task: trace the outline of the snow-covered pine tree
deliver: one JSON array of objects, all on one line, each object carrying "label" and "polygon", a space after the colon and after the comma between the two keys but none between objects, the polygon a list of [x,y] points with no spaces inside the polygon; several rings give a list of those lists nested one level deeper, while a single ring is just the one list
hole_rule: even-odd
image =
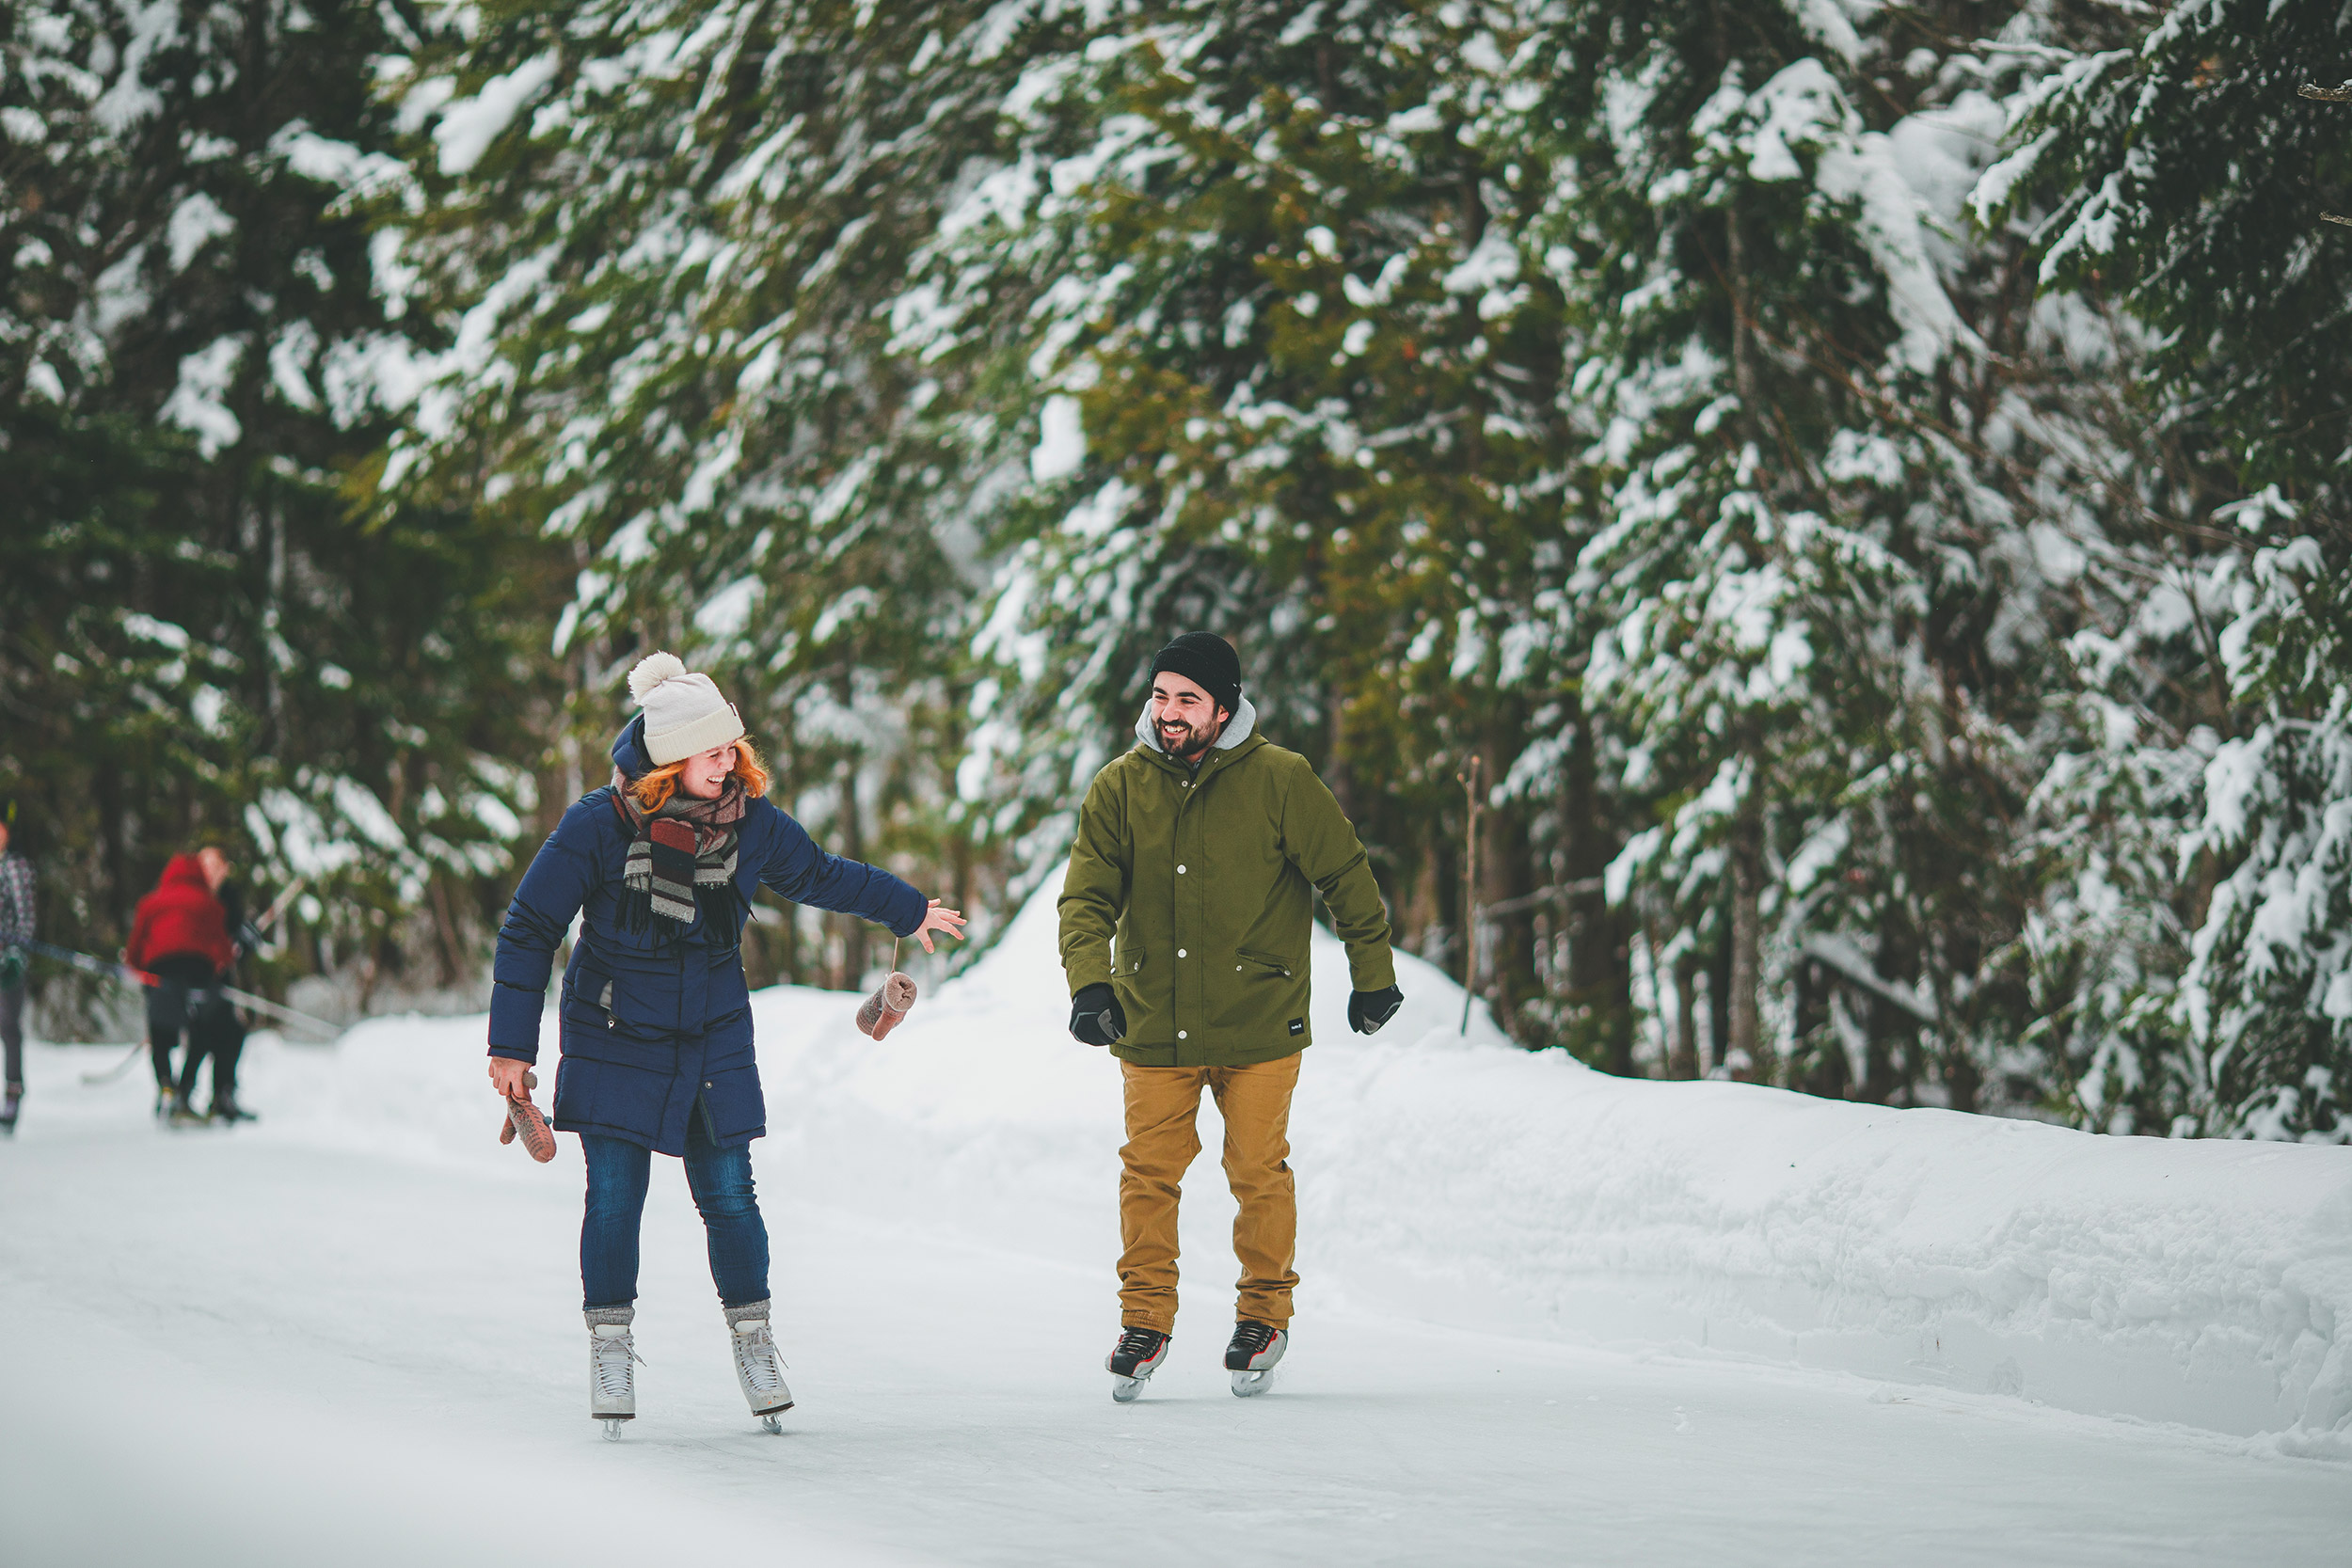
[{"label": "snow-covered pine tree", "polygon": [[[969,688],[961,664],[969,603],[985,572],[970,497],[990,484],[988,406],[953,385],[957,360],[895,352],[909,311],[907,264],[996,150],[998,110],[1059,9],[1052,5],[552,4],[471,8],[387,72],[413,142],[412,182],[383,275],[411,309],[443,326],[453,344],[389,458],[382,494],[479,507],[544,531],[574,553],[575,591],[554,640],[573,676],[574,784],[597,784],[623,665],[648,645],[669,646],[724,680],[781,773],[781,797],[845,854],[959,872],[952,896],[965,901],[988,818],[959,814],[954,781]],[[817,928],[784,927],[768,962],[851,984],[865,966],[865,933],[836,919],[828,960],[801,956]]]},{"label": "snow-covered pine tree", "polygon": [[[1561,491],[1545,467],[1561,444],[1559,293],[1520,252],[1519,230],[1545,199],[1543,168],[1495,144],[1502,69],[1518,40],[1505,7],[1199,4],[1139,8],[1031,75],[1042,89],[1013,104],[1023,153],[936,248],[942,329],[959,329],[1006,277],[1041,297],[1027,333],[1001,348],[1035,438],[1029,486],[1001,500],[1009,556],[982,645],[1001,668],[975,760],[1049,825],[1127,735],[1152,647],[1177,629],[1216,628],[1238,642],[1268,732],[1314,757],[1357,817],[1409,941],[1430,956],[1463,962],[1458,770],[1473,752],[1500,777],[1519,755],[1530,712],[1557,686],[1544,644],[1501,631],[1531,623],[1540,578],[1562,572]],[[1544,824],[1513,801],[1491,821],[1485,898],[1508,902],[1552,879]],[[1534,942],[1502,942],[1485,971],[1507,1017],[1541,1002]],[[1513,923],[1558,925],[1549,899]],[[1530,1012],[1525,1024],[1549,1042],[1553,1025]]]},{"label": "snow-covered pine tree", "polygon": [[[1646,969],[1655,1007],[1669,972],[1686,975],[1706,947],[1712,1033],[1735,1069],[1772,1078],[1783,1043],[1798,1048],[1788,1076],[1814,1087],[1886,1098],[1926,1068],[1956,1103],[1974,1104],[1981,1073],[1970,1038],[2000,915],[2018,902],[1980,885],[2001,860],[1982,835],[1999,823],[1947,742],[1965,755],[1984,722],[1935,632],[1937,594],[1954,585],[1930,504],[1953,488],[1953,454],[1931,411],[1953,356],[1977,344],[1947,291],[1960,261],[1941,241],[1933,198],[1970,128],[1931,69],[1889,72],[1908,20],[1829,8],[1591,7],[1561,11],[1528,75],[1546,89],[1530,113],[1567,168],[1548,236],[1555,266],[1595,335],[1569,390],[1600,507],[1563,620],[1591,641],[1586,693],[1624,736],[1628,788],[1659,802],[1662,822],[1635,835],[1611,878],[1617,899],[1641,898],[1655,936]],[[1909,1038],[1910,1053],[1853,1052],[1831,1026],[1833,993],[1851,1022],[1876,1010],[1871,1038]]]},{"label": "snow-covered pine tree", "polygon": [[2182,863],[2198,880],[2194,958],[2173,1010],[2192,1039],[2181,1130],[2344,1141],[2352,1132],[2352,399],[2336,349],[2352,305],[2352,237],[2330,222],[2352,181],[2352,110],[2326,94],[2352,65],[2352,11],[2247,0],[2208,0],[2162,11],[2121,13],[2074,32],[2035,39],[2049,70],[2020,108],[2016,150],[1986,178],[1981,205],[2033,213],[2044,244],[2041,278],[2109,295],[2150,325],[2145,416],[2216,451],[2236,494],[2209,495],[2195,520],[2228,554],[2213,580],[2229,597],[2210,664],[2229,694],[2202,781],[2202,819],[2181,846]]},{"label": "snow-covered pine tree", "polygon": [[14,511],[0,537],[8,721],[0,771],[49,878],[54,938],[107,948],[165,855],[208,838],[225,842],[264,884],[306,872],[316,893],[295,914],[326,959],[397,960],[403,918],[421,911],[448,973],[469,969],[457,945],[532,800],[528,714],[532,573],[504,536],[464,516],[403,508],[365,526],[351,515],[344,485],[384,438],[406,352],[371,289],[367,231],[347,200],[387,166],[390,127],[367,92],[387,11],[346,4],[139,4],[59,0],[9,8],[0,27],[0,483]]}]

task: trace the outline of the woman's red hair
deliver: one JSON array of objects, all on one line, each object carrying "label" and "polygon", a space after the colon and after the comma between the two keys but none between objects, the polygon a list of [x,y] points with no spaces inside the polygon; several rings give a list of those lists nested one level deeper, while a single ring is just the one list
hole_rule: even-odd
[{"label": "woman's red hair", "polygon": [[[643,810],[650,814],[659,812],[678,790],[680,778],[688,758],[655,768],[627,784],[629,793]],[[746,794],[754,798],[763,797],[770,784],[770,775],[747,737],[735,741],[736,758],[730,775],[742,783]]]}]

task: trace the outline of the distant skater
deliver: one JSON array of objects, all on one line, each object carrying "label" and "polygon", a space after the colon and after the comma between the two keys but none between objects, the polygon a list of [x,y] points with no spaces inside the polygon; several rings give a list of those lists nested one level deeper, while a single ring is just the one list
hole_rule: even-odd
[{"label": "distant skater", "polygon": [[[211,1093],[206,1117],[213,1121],[230,1123],[256,1118],[240,1105],[236,1095],[237,1070],[246,1035],[245,1022],[226,996],[216,995],[206,1005],[201,1030],[193,1026],[176,1085],[176,1103],[192,1106],[199,1070],[208,1059],[211,1063]],[[233,867],[222,849],[208,846],[196,852],[207,886],[222,908],[223,926],[230,937],[231,958],[216,981],[215,988],[234,981],[236,964],[260,946],[261,938],[248,918],[244,886],[232,879]]]},{"label": "distant skater", "polygon": [[754,1192],[748,1144],[767,1131],[739,938],[759,884],[791,900],[875,921],[901,938],[961,937],[964,918],[884,871],[823,852],[794,819],[765,798],[769,781],[737,712],[708,677],[659,652],[632,669],[628,688],[643,708],[613,742],[614,780],[573,804],[532,863],[516,893],[497,944],[488,1037],[491,1085],[501,1097],[517,1098],[539,1050],[540,1023],[555,950],[581,917],[559,999],[561,1052],[550,1118],[554,1129],[580,1134],[587,1174],[580,1260],[590,1348],[590,1410],[612,1437],[635,1415],[632,1328],[642,1215],[654,1152],[679,1158],[707,1233],[707,1252],[743,1395],[770,1431],[792,1402],[770,1324],[769,1238]]},{"label": "distant skater", "polygon": [[0,1131],[14,1132],[24,1093],[23,1022],[27,992],[27,944],[36,938],[36,877],[26,857],[12,847],[15,808],[12,801],[0,820],[0,1049],[5,1051],[5,1088],[0,1093]]},{"label": "distant skater", "polygon": [[153,890],[139,901],[122,959],[133,968],[152,974],[158,982],[147,990],[146,1006],[151,1055],[157,1086],[156,1115],[176,1126],[201,1126],[208,1118],[192,1110],[174,1072],[172,1054],[185,1034],[190,1063],[186,1082],[193,1084],[193,1064],[239,1025],[220,988],[235,956],[225,915],[197,854],[181,854],[171,857]]},{"label": "distant skater", "polygon": [[1073,999],[1072,1035],[1120,1058],[1127,1141],[1120,1152],[1120,1335],[1107,1361],[1118,1401],[1132,1401],[1167,1354],[1177,1314],[1178,1210],[1182,1179],[1200,1150],[1197,1121],[1202,1090],[1213,1094],[1225,1125],[1223,1166],[1239,1208],[1232,1239],[1242,1269],[1234,1331],[1224,1354],[1235,1395],[1255,1395],[1286,1351],[1294,1305],[1296,1203],[1286,1129],[1302,1051],[1311,1042],[1310,943],[1314,892],[1320,891],[1351,960],[1350,1026],[1373,1034],[1401,1007],[1384,905],[1355,830],[1306,759],[1258,734],[1234,648],[1218,636],[1193,632],[1174,639],[1153,660],[1150,699],[1135,728],[1138,744],[1098,772],[1084,800],[1058,908],[1062,960]]}]

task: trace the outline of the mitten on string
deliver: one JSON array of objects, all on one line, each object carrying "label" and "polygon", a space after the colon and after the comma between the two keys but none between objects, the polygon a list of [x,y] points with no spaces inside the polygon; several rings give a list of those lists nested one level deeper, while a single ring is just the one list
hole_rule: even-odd
[{"label": "mitten on string", "polygon": [[917,987],[912,977],[895,971],[888,974],[881,987],[865,1000],[856,1016],[856,1023],[861,1032],[879,1042],[902,1021],[916,1000]]},{"label": "mitten on string", "polygon": [[529,1097],[529,1091],[536,1086],[535,1073],[526,1071],[523,1078],[523,1094],[508,1098],[506,1117],[501,1126],[499,1142],[502,1145],[514,1142],[519,1134],[526,1150],[535,1162],[544,1164],[552,1161],[556,1153],[555,1136]]}]

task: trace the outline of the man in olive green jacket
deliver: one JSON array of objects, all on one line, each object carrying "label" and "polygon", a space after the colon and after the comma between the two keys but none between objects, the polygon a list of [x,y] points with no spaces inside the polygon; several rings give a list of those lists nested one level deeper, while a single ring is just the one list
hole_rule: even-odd
[{"label": "man in olive green jacket", "polygon": [[1182,1177],[1200,1149],[1196,1126],[1200,1091],[1213,1093],[1226,1126],[1224,1166],[1240,1209],[1233,1240],[1243,1268],[1235,1332],[1225,1355],[1237,1395],[1255,1393],[1286,1349],[1295,1275],[1295,1201],[1286,1124],[1301,1051],[1309,1044],[1312,894],[1319,889],[1350,956],[1350,1026],[1370,1035],[1400,1006],[1385,909],[1356,832],[1307,760],[1256,734],[1256,711],[1242,696],[1238,656],[1220,637],[1191,632],[1173,641],[1153,661],[1152,698],[1136,727],[1138,744],[1098,773],[1084,802],[1059,907],[1061,957],[1073,996],[1073,1036],[1121,1059],[1128,1142],[1122,1148],[1120,1292],[1122,1334],[1108,1361],[1118,1400],[1131,1400],[1165,1356],[1177,1308],[1177,1216]]}]

